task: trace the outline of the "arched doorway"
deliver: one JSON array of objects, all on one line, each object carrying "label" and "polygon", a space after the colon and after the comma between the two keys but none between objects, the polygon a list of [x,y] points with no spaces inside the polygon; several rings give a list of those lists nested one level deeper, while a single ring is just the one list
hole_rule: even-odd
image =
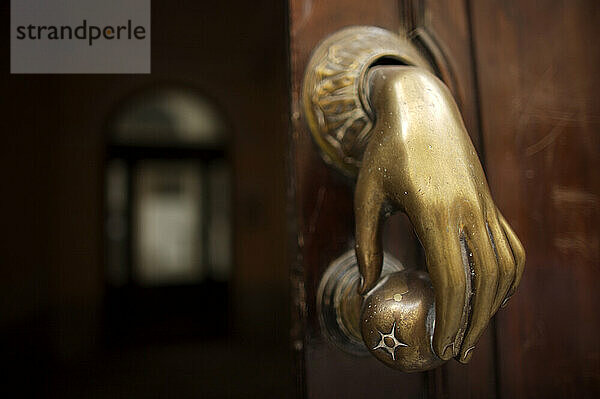
[{"label": "arched doorway", "polygon": [[[228,305],[228,282],[232,267],[231,172],[228,157],[228,127],[217,107],[211,100],[186,87],[160,87],[145,90],[126,99],[107,123],[107,144],[105,200],[106,329],[109,342],[146,339],[170,339],[175,337],[224,334],[226,330]],[[206,317],[210,317],[213,323],[206,323]]]}]

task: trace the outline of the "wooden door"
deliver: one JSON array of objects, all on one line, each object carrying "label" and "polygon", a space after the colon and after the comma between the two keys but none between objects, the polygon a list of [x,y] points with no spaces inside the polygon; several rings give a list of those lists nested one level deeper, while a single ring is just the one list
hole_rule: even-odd
[{"label": "wooden door", "polygon": [[[416,0],[327,1],[289,0],[289,15],[291,92],[290,183],[292,234],[293,332],[300,396],[312,398],[364,398],[368,397],[439,398],[597,397],[600,393],[600,328],[599,254],[599,218],[600,108],[597,94],[600,80],[596,75],[600,52],[594,42],[600,34],[600,3],[593,0],[434,1]],[[353,188],[344,178],[322,161],[303,116],[300,96],[303,75],[312,50],[324,38],[342,28],[354,25],[374,25],[393,31],[413,31],[439,67],[438,74],[450,88],[460,108],[468,131],[485,167],[494,199],[523,242],[528,256],[524,277],[517,294],[489,325],[468,366],[451,361],[439,369],[423,373],[407,374],[392,370],[369,357],[356,357],[342,352],[326,339],[317,320],[315,296],[321,276],[329,263],[354,245]],[[410,266],[424,264],[424,255],[406,219],[396,215],[386,228],[386,249]]]}]

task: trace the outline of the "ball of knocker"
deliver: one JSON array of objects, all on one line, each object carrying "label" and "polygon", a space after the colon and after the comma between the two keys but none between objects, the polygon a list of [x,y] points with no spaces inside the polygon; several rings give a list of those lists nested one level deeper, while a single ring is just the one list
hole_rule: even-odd
[{"label": "ball of knocker", "polygon": [[378,284],[365,296],[361,309],[360,326],[363,340],[369,351],[378,359],[390,367],[407,372],[414,372],[432,369],[437,367],[444,363],[434,352],[432,346],[432,340],[435,316],[435,309],[434,305],[435,297],[432,285],[427,273],[415,270],[402,270],[384,276]]}]

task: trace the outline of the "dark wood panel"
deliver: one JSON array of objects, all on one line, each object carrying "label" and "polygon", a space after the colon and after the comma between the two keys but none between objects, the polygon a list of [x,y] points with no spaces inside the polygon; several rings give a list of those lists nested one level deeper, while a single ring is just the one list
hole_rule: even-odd
[{"label": "dark wood panel", "polygon": [[497,318],[500,393],[503,398],[529,397],[598,397],[600,393],[600,313],[597,308],[600,303],[599,278],[599,245],[600,117],[598,64],[600,57],[597,41],[600,34],[600,4],[596,1],[495,1],[472,1],[472,10],[481,100],[482,125],[489,182],[498,205],[523,242],[528,258],[521,287],[506,309],[501,311]]}]

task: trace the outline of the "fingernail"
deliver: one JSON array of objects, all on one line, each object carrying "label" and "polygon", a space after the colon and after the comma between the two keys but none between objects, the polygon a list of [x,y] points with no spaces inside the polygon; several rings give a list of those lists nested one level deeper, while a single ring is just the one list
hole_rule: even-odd
[{"label": "fingernail", "polygon": [[459,360],[463,363],[468,363],[471,359],[473,352],[474,347],[475,346],[468,348],[463,355],[461,360]]},{"label": "fingernail", "polygon": [[[445,360],[450,359],[452,356],[453,358],[454,350],[454,342],[447,344],[444,348],[441,358]],[[448,352],[448,349],[451,349],[449,357],[447,354]]]},{"label": "fingernail", "polygon": [[506,306],[508,302],[512,297],[512,295],[508,296],[503,300],[503,301],[501,305],[501,308],[507,307]]}]

